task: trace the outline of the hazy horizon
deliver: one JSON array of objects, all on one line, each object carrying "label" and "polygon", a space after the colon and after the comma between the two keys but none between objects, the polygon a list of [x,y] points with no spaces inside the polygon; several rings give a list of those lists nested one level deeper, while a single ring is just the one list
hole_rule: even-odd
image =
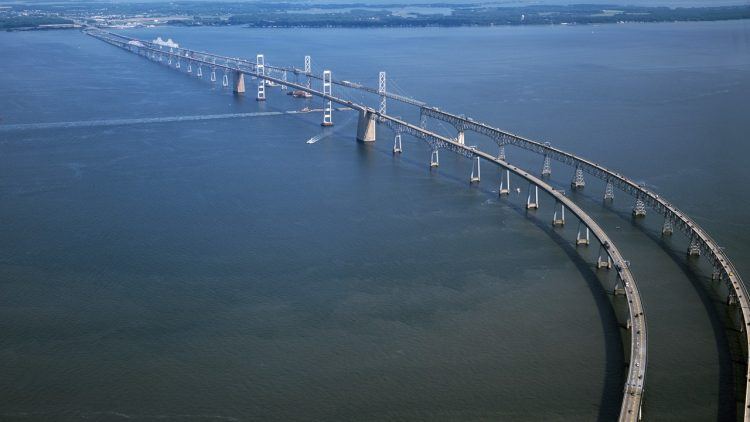
[{"label": "hazy horizon", "polygon": [[[232,3],[289,3],[303,4],[311,6],[337,4],[348,5],[356,4],[364,6],[397,5],[428,5],[432,6],[466,4],[482,4],[487,6],[504,7],[512,7],[542,5],[549,5],[553,6],[585,4],[590,5],[635,6],[668,7],[709,7],[750,5],[750,0],[715,0],[711,1],[703,0],[607,0],[585,1],[551,0],[536,1],[532,0],[517,0],[484,2],[476,0],[427,1],[369,0],[365,2],[359,2],[348,0],[243,0],[182,0],[178,3],[201,2]],[[114,1],[98,0],[58,0],[54,1],[42,0],[21,0],[19,1],[0,1],[0,6],[12,4],[16,5],[20,4],[39,5],[43,4],[94,3],[173,3],[168,0],[118,0]]]}]

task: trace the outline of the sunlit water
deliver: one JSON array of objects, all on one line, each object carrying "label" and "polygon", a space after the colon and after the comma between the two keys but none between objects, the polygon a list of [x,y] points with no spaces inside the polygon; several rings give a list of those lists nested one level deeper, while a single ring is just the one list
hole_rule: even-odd
[{"label": "sunlit water", "polygon": [[[598,250],[572,247],[576,223],[551,231],[552,204],[546,201],[538,212],[525,213],[523,194],[497,199],[498,171],[484,167],[480,187],[469,187],[470,161],[443,152],[439,170],[429,171],[429,149],[419,141],[405,138],[403,156],[391,155],[392,134],[382,127],[374,146],[355,143],[355,113],[336,112],[332,130],[321,130],[319,113],[263,115],[320,106],[319,102],[293,99],[270,88],[265,104],[153,63],[74,31],[0,33],[0,272],[0,415],[7,420],[149,419],[334,420],[426,419],[431,420],[610,420],[618,415],[625,361],[619,329],[606,294],[608,278],[597,278],[591,266]],[[332,68],[335,77],[375,85],[379,69],[388,71],[389,89],[574,151],[645,183],[694,217],[725,247],[743,274],[750,274],[746,217],[750,199],[746,179],[750,56],[748,22],[512,28],[347,30],[253,30],[241,28],[158,28],[128,32],[147,39],[169,36],[187,47],[249,58],[264,52],[269,63],[302,65],[303,55],[312,54],[315,71]],[[679,235],[663,243],[657,235],[661,221],[654,213],[636,224],[628,217],[632,199],[619,192],[613,206],[601,206],[602,184],[589,176],[585,190],[572,196],[602,224],[632,263],[646,307],[650,332],[645,415],[656,420],[732,419],[735,411],[730,346],[719,305],[702,268],[684,258],[685,240]],[[542,158],[508,147],[509,161],[538,172]],[[553,162],[553,183],[567,187],[573,170]],[[493,143],[468,133],[466,142],[494,152]],[[391,113],[416,121],[415,111],[389,103]],[[243,114],[248,116],[197,121],[189,116]],[[378,98],[347,94],[349,98],[375,105]],[[451,128],[431,121],[429,127],[448,134]]]}]

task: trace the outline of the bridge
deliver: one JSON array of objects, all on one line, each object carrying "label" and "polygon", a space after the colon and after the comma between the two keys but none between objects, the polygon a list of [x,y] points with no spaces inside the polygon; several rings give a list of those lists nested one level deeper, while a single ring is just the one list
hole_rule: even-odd
[{"label": "bridge", "polygon": [[[395,132],[394,153],[402,153],[401,134],[407,134],[427,142],[432,149],[430,166],[439,166],[439,150],[444,149],[472,159],[471,183],[480,183],[482,161],[502,168],[499,193],[502,197],[510,192],[511,173],[528,183],[527,210],[539,209],[539,189],[554,199],[555,207],[552,225],[564,225],[566,208],[579,222],[575,245],[589,246],[591,234],[599,244],[599,255],[595,267],[603,269],[616,268],[615,296],[622,294],[627,301],[628,315],[624,324],[630,336],[629,361],[619,421],[633,421],[641,419],[647,360],[647,329],[642,301],[628,262],[613,242],[596,222],[562,192],[554,188],[543,179],[551,173],[551,158],[576,168],[571,186],[575,189],[585,186],[584,172],[606,181],[604,200],[613,200],[615,187],[635,197],[634,216],[644,217],[647,205],[664,216],[663,235],[671,235],[675,227],[687,234],[689,239],[688,254],[694,256],[705,255],[714,266],[713,279],[725,282],[729,288],[728,305],[737,308],[741,322],[739,329],[745,336],[745,346],[750,345],[745,327],[750,325],[750,303],[747,298],[746,287],[729,259],[715,241],[689,217],[660,196],[616,172],[545,143],[534,141],[468,118],[443,111],[414,99],[387,91],[384,71],[380,73],[378,89],[351,82],[333,79],[331,70],[324,70],[321,76],[312,73],[310,56],[305,57],[305,68],[272,66],[265,63],[265,57],[259,53],[254,61],[182,48],[169,47],[93,28],[85,28],[86,33],[103,41],[180,70],[185,61],[185,71],[203,78],[203,68],[209,69],[211,81],[218,82],[216,71],[222,72],[222,84],[228,87],[231,74],[233,92],[241,94],[246,92],[245,75],[257,80],[257,100],[266,101],[266,85],[274,85],[324,99],[322,126],[333,125],[333,103],[359,112],[357,139],[364,142],[376,141],[376,124],[382,124]],[[511,145],[544,155],[541,178],[507,162],[505,145]],[[380,96],[378,110],[334,95],[331,89],[334,85]],[[389,99],[420,108],[420,123],[414,124],[387,114],[386,103]],[[465,144],[465,131],[471,131],[491,138],[500,149],[496,156]],[[458,131],[455,139],[427,130],[427,117],[450,123]],[[750,421],[750,389],[746,389],[744,419]],[[297,79],[302,75],[306,80],[305,84],[287,80],[290,73]],[[312,89],[311,80],[322,82],[322,90]]]}]

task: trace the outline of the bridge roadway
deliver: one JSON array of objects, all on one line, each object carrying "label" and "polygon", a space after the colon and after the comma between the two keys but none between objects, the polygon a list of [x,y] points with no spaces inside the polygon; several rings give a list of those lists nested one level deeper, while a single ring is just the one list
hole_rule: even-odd
[{"label": "bridge roadway", "polygon": [[[429,143],[434,148],[443,148],[470,158],[477,157],[509,171],[529,182],[529,186],[539,187],[575,215],[605,248],[605,252],[612,261],[617,271],[617,285],[622,285],[626,300],[629,314],[626,326],[629,330],[631,340],[629,366],[625,383],[619,421],[638,421],[641,417],[647,358],[647,328],[641,296],[628,264],[614,243],[599,225],[579,207],[562,193],[541,179],[519,168],[478,149],[466,146],[453,139],[445,137],[387,114],[382,114],[372,108],[345,100],[299,84],[259,74],[252,74],[259,78],[288,86],[359,111],[361,116],[367,116],[371,122],[380,121],[395,131],[410,134]],[[132,52],[142,53],[155,51],[164,54],[177,54],[167,52],[148,46],[146,42],[141,41],[142,47],[128,43],[134,39],[123,39],[108,32],[89,29],[85,32],[104,41]],[[190,58],[190,60],[205,64],[243,73],[248,71],[240,66],[234,67],[230,64],[216,64],[202,58]]]}]

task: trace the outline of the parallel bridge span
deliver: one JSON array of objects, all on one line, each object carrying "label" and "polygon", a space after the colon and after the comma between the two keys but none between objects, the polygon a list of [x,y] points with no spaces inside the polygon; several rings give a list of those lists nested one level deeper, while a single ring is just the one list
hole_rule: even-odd
[{"label": "parallel bridge span", "polygon": [[664,227],[661,233],[670,235],[673,226],[679,229],[689,238],[689,246],[687,251],[689,255],[705,255],[713,267],[712,279],[724,281],[728,289],[727,305],[737,306],[741,320],[737,328],[745,337],[744,347],[746,371],[744,410],[744,421],[750,421],[750,383],[750,336],[747,331],[750,326],[750,300],[748,296],[748,289],[734,265],[724,251],[714,239],[690,217],[664,198],[647,188],[620,174],[591,161],[541,142],[532,140],[466,117],[446,112],[434,107],[420,107],[421,116],[430,117],[447,122],[454,126],[459,133],[468,130],[487,136],[499,146],[510,144],[545,156],[574,167],[594,176],[629,194],[653,209],[664,217]]},{"label": "parallel bridge span", "polygon": [[[257,62],[243,58],[226,56],[213,53],[179,47],[169,50],[165,50],[152,42],[109,32],[92,29],[88,30],[89,34],[94,36],[94,31],[102,36],[121,42],[139,42],[153,51],[185,59],[199,61],[205,64],[219,68],[230,70],[238,68],[251,72],[256,72]],[[407,104],[419,107],[427,106],[427,103],[402,95],[387,91],[384,91],[358,83],[349,81],[332,79],[331,84],[354,89],[381,96]],[[264,67],[279,72],[286,72],[312,79],[322,81],[323,76],[292,66],[276,66],[264,62]]]},{"label": "parallel bridge span", "polygon": [[[188,59],[194,62],[216,67],[243,74],[247,73],[260,79],[287,86],[359,111],[358,139],[365,141],[375,140],[375,124],[379,122],[399,133],[406,133],[429,143],[433,149],[446,149],[472,159],[481,160],[491,163],[511,172],[529,182],[529,188],[541,189],[552,197],[558,204],[572,212],[603,246],[608,263],[613,262],[617,272],[617,281],[614,292],[622,291],[625,296],[629,315],[626,326],[630,333],[630,358],[619,418],[620,421],[638,421],[641,417],[647,358],[647,328],[641,296],[629,267],[629,263],[623,257],[620,251],[599,225],[578,206],[561,192],[555,189],[545,181],[519,168],[489,154],[400,119],[363,105],[357,104],[296,83],[272,77],[256,71],[256,65],[250,66],[251,62],[235,59],[231,62],[217,63],[209,56],[201,56],[191,55]],[[87,29],[86,33],[111,44],[142,55],[158,53],[185,58],[178,52],[167,52],[155,47],[149,42],[134,39],[95,29]],[[597,267],[609,268],[609,265],[600,265],[597,261]],[[131,43],[136,40],[140,45]]]}]

